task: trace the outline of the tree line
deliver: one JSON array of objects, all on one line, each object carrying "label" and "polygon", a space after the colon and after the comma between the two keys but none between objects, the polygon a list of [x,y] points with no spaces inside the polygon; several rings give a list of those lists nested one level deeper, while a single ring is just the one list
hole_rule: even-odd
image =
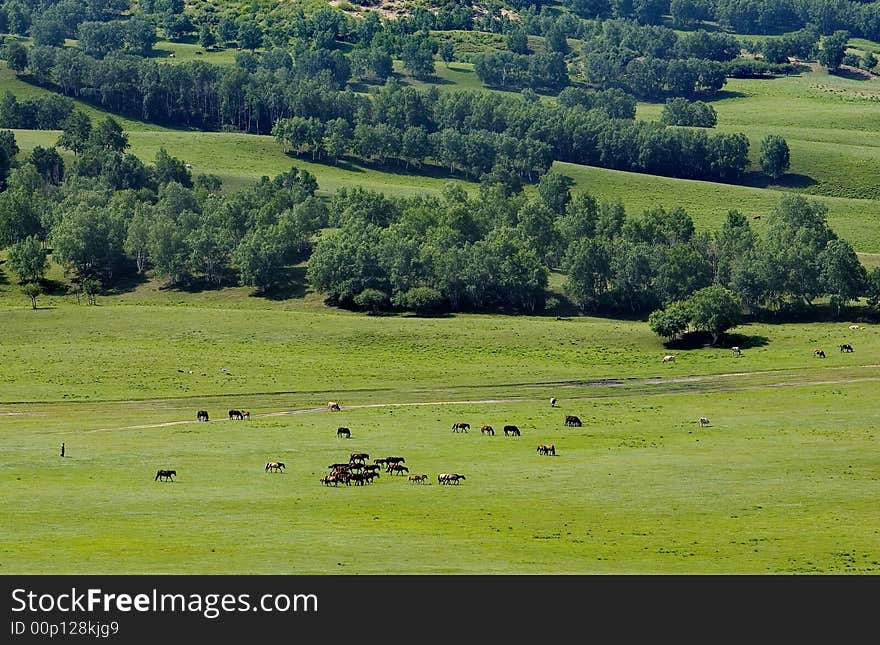
[{"label": "tree line", "polygon": [[[645,315],[657,310],[676,312],[676,304],[715,284],[729,291],[742,309],[752,311],[827,297],[839,308],[864,295],[874,307],[880,302],[880,269],[866,273],[851,246],[827,228],[825,206],[796,195],[785,195],[768,217],[767,233],[759,237],[744,216],[732,210],[720,230],[696,232],[692,219],[682,208],[652,208],[637,216],[628,215],[619,201],[598,201],[588,193],[571,192],[572,180],[553,171],[542,175],[532,196],[513,188],[498,174],[484,175],[477,196],[451,184],[439,195],[392,197],[362,188],[342,189],[326,201],[317,197],[315,177],[295,169],[228,195],[220,193],[220,179],[209,175],[192,176],[185,163],[160,150],[152,164],[145,164],[127,152],[127,136],[111,117],[93,125],[79,111],[80,137],[71,131],[61,134],[64,145],[77,145],[78,153],[68,168],[54,148],[37,147],[25,161],[13,166],[0,197],[0,247],[9,249],[8,267],[26,284],[40,284],[49,252],[81,289],[113,288],[129,275],[151,274],[171,285],[244,284],[265,292],[288,281],[287,266],[307,260],[307,282],[335,305],[371,310],[540,312],[555,305],[548,297],[548,274],[555,270],[566,274],[565,294],[582,312]],[[14,159],[18,149],[10,131],[0,131],[0,158]],[[667,320],[663,328],[680,334],[682,327]]]}]

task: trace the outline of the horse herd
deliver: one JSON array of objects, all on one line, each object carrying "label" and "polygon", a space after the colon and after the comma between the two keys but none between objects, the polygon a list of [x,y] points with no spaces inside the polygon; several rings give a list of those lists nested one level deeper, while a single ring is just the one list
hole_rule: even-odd
[{"label": "horse herd", "polygon": [[[330,463],[328,474],[320,478],[320,482],[326,486],[351,485],[366,485],[381,477],[380,470],[390,475],[407,475],[410,483],[421,484],[428,483],[428,474],[409,474],[409,469],[405,464],[405,458],[401,456],[390,456],[373,459],[373,463],[367,463],[369,453],[351,453],[348,462]],[[462,473],[440,473],[437,480],[440,485],[456,485],[467,479]],[[283,473],[286,468],[285,463],[280,461],[270,461],[265,464],[264,472]],[[153,481],[172,481],[177,470],[159,469]],[[230,420],[250,419],[250,413],[245,410],[231,409],[228,414]],[[556,456],[555,444],[539,444],[537,448],[538,454]],[[504,436],[522,436],[518,426],[511,424],[503,425]],[[565,414],[564,425],[570,427],[581,427],[582,423],[579,417]],[[453,432],[467,432],[471,427],[469,423],[460,421],[454,423],[452,427]],[[336,432],[337,438],[351,438],[351,428],[339,426]],[[485,424],[480,427],[481,434],[494,436],[495,432],[491,425]],[[209,421],[208,412],[200,409],[197,413],[197,421]],[[329,402],[327,407],[329,411],[337,411],[341,409],[337,402]],[[555,407],[556,399],[552,398],[550,406]]]},{"label": "horse herd", "polygon": [[[517,426],[513,425],[504,425],[503,430],[505,436],[521,436],[521,432]],[[457,422],[452,425],[452,432],[462,432],[466,433],[471,427],[469,423],[465,422]],[[493,426],[489,425],[482,425],[480,428],[481,434],[494,436],[495,432]]]}]

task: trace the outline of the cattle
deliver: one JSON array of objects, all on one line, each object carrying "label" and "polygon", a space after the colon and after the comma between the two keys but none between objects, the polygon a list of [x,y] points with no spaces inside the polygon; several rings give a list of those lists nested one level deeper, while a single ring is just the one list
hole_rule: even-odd
[{"label": "cattle", "polygon": [[329,411],[339,411],[341,410],[340,406],[337,402],[331,401],[327,403],[327,407]]},{"label": "cattle", "polygon": [[674,362],[675,360],[675,356],[673,355],[667,355],[663,357],[662,362],[665,363]]},{"label": "cattle", "polygon": [[813,354],[815,357],[826,358],[826,356],[823,350],[819,348],[817,348],[813,350]]},{"label": "cattle", "polygon": [[351,434],[349,428],[345,427],[339,427],[337,430],[337,437],[339,437],[350,438]]},{"label": "cattle", "polygon": [[582,427],[582,421],[577,416],[573,415],[566,415],[564,425],[570,427]]},{"label": "cattle", "polygon": [[840,352],[853,352],[853,347],[849,344],[843,344],[839,345]]},{"label": "cattle", "polygon": [[207,422],[209,419],[208,412],[204,410],[199,410],[197,413],[197,421],[202,422]]},{"label": "cattle", "polygon": [[487,434],[495,436],[494,435],[494,430],[492,426],[490,425],[482,425],[480,429],[482,435],[483,434]]},{"label": "cattle", "polygon": [[742,354],[740,347],[736,346],[735,346],[731,348],[732,353],[736,356],[741,356]]},{"label": "cattle", "polygon": [[701,427],[709,426],[709,422],[708,418],[704,417],[700,417],[699,419],[699,423]]},{"label": "cattle", "polygon": [[503,429],[505,437],[509,435],[515,436],[521,436],[520,431],[517,426],[513,425],[505,425]]},{"label": "cattle", "polygon": [[452,429],[453,432],[467,432],[470,428],[470,424],[463,422],[457,422],[453,424]]}]

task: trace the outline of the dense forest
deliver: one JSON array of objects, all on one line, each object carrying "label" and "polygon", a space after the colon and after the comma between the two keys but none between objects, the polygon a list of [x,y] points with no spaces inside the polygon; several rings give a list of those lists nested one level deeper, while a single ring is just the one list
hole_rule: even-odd
[{"label": "dense forest", "polygon": [[[851,245],[828,228],[824,207],[799,196],[784,195],[759,236],[735,209],[719,230],[697,233],[690,215],[679,207],[628,214],[621,204],[571,192],[571,179],[549,170],[554,160],[675,177],[736,182],[749,168],[749,141],[743,133],[711,133],[718,117],[708,100],[724,88],[727,77],[795,73],[801,60],[814,59],[832,70],[843,63],[848,35],[880,37],[880,3],[806,0],[566,0],[563,12],[538,3],[491,3],[480,13],[466,0],[388,20],[371,10],[358,17],[327,7],[306,14],[301,8],[257,3],[251,11],[171,0],[149,0],[132,9],[127,0],[68,0],[25,3],[7,0],[0,5],[0,30],[8,32],[1,55],[21,79],[55,92],[23,100],[6,92],[0,106],[0,247],[8,247],[8,267],[27,285],[43,281],[49,252],[83,291],[114,288],[124,279],[149,273],[174,286],[245,284],[267,294],[289,278],[286,268],[307,260],[306,281],[335,305],[372,310],[553,312],[561,303],[548,296],[548,274],[564,273],[566,297],[582,312],[652,316],[652,328],[671,338],[690,326],[712,330],[695,319],[696,303],[754,313],[827,297],[839,308],[865,295],[871,308],[880,306],[880,270],[865,272]],[[72,97],[130,118],[177,127],[270,134],[292,155],[335,164],[347,156],[378,165],[435,166],[480,182],[477,196],[450,185],[443,194],[396,198],[358,188],[342,189],[329,199],[318,198],[315,177],[297,169],[229,194],[215,175],[192,176],[185,162],[161,150],[151,165],[128,153],[127,135],[112,117],[95,122],[75,108]],[[438,57],[447,63],[462,58],[444,34],[451,30],[479,30],[503,35],[505,48],[467,55],[481,83],[515,93],[427,89],[401,84],[392,71],[395,59],[416,79],[431,79]],[[159,37],[196,39],[207,50],[236,47],[234,64],[218,65],[200,60],[170,64],[155,58],[153,48]],[[74,153],[67,164],[55,148],[38,147],[22,162],[12,129],[60,129],[56,147]],[[761,143],[761,171],[776,180],[790,163],[786,140],[771,134]],[[635,120],[637,99],[664,102],[660,121]],[[736,32],[778,35],[757,41],[703,28],[711,20]],[[541,37],[541,50],[532,50],[530,37]]]}]

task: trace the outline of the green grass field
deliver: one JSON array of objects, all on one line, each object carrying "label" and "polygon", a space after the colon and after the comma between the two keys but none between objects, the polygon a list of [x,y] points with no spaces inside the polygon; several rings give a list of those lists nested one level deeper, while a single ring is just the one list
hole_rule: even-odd
[{"label": "green grass field", "polygon": [[[851,333],[845,323],[742,327],[742,359],[722,348],[679,352],[675,364],[660,364],[666,350],[643,324],[602,320],[473,316],[428,320],[233,307],[185,306],[130,306],[104,299],[97,308],[58,303],[54,309],[2,308],[0,483],[7,520],[0,528],[0,566],[3,573],[624,573],[875,573],[880,570],[877,388],[880,340],[873,326]],[[429,474],[429,486],[384,473],[372,486],[332,488],[318,483],[328,466],[358,452],[404,456],[411,473]],[[435,475],[451,471],[466,474],[460,486],[440,486]],[[249,422],[224,421],[227,409],[244,407],[254,414]],[[158,467],[178,470],[174,483],[153,482]],[[289,467],[282,475],[264,472],[268,460],[282,460]],[[563,414],[580,415],[584,428],[563,428]],[[538,456],[537,443],[554,443],[557,457]],[[520,426],[522,437],[506,437],[499,431],[508,422]],[[824,362],[809,353],[816,343],[833,350]],[[832,345],[851,341],[857,352],[840,355]],[[210,410],[210,424],[193,422],[197,409]],[[471,423],[470,433],[450,432],[458,419]],[[337,439],[337,426],[352,428],[351,440]],[[327,399],[343,404],[338,414],[325,411]],[[478,427],[493,424],[497,436],[481,436]],[[703,414],[712,422],[706,429],[695,422]],[[558,396],[560,408],[549,408],[548,397]],[[57,456],[63,440],[68,457]]]}]

